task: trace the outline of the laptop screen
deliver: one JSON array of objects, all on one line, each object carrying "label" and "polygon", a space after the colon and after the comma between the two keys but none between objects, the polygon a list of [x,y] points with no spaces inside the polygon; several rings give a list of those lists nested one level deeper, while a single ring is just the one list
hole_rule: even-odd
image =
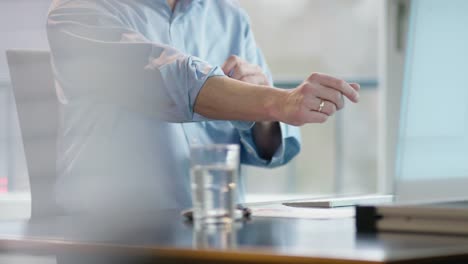
[{"label": "laptop screen", "polygon": [[468,198],[468,8],[468,1],[464,0],[441,1],[437,0],[413,0],[411,4],[409,34],[406,57],[400,125],[397,152],[397,177],[395,189],[397,201],[412,202],[448,201]]}]

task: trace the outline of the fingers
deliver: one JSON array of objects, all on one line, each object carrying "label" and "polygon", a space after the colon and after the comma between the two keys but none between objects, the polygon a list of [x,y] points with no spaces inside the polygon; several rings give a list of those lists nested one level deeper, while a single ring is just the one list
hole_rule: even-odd
[{"label": "fingers", "polygon": [[306,111],[304,115],[303,124],[306,123],[323,123],[327,121],[329,117],[329,116],[324,113],[315,111]]},{"label": "fingers", "polygon": [[235,79],[239,80],[243,77],[251,75],[262,74],[263,74],[262,70],[256,65],[250,64],[245,62],[241,62],[236,65],[233,70],[232,73],[231,77]]},{"label": "fingers", "polygon": [[262,75],[256,74],[258,75],[248,75],[241,78],[238,80],[249,83],[253,83],[263,85],[268,85],[268,80],[265,75],[261,74]]},{"label": "fingers", "polygon": [[[330,116],[326,113],[312,110],[309,108],[304,106],[300,108],[297,113],[292,115],[292,118],[289,118],[285,120],[280,120],[283,122],[296,126],[301,126],[305,124],[312,123],[323,123],[327,121]],[[331,102],[329,105],[333,105]],[[324,108],[322,111],[324,111],[325,107]]]},{"label": "fingers", "polygon": [[320,73],[313,73],[308,79],[309,82],[321,84],[321,85],[329,87],[336,90],[340,92],[350,100],[353,102],[357,103],[359,100],[359,94],[357,90],[358,86],[354,85],[354,88],[349,84],[343,80],[335,77]]},{"label": "fingers", "polygon": [[[338,110],[335,104],[329,101],[321,99],[316,97],[312,98],[311,99],[310,97],[305,99],[304,103],[309,110],[310,111],[315,111],[323,113],[329,116],[331,116],[335,114]],[[323,107],[321,107],[322,101],[323,103]]]},{"label": "fingers", "polygon": [[247,75],[251,75],[257,71],[256,65],[250,64],[241,58],[237,56],[233,55],[231,55],[225,62],[222,67],[223,72],[230,77],[231,77],[238,80],[242,77]]},{"label": "fingers", "polygon": [[[330,116],[334,115],[337,111],[336,105],[335,104],[325,100],[321,100],[317,98],[317,107],[310,110],[315,111],[323,113],[329,116]],[[322,103],[323,101],[323,107],[320,107]]]},{"label": "fingers", "polygon": [[312,97],[313,98],[318,98],[326,100],[332,103],[336,106],[337,110],[341,110],[344,106],[344,102],[342,93],[336,90],[320,84],[316,83],[305,83],[304,85],[305,93]]},{"label": "fingers", "polygon": [[233,55],[231,55],[225,62],[222,67],[223,72],[227,75],[231,74],[230,73],[234,68],[238,64],[239,64],[241,59],[237,56]]},{"label": "fingers", "polygon": [[359,92],[360,90],[360,84],[356,83],[350,83],[350,85],[355,91]]},{"label": "fingers", "polygon": [[284,116],[283,122],[295,125],[302,125],[308,123],[323,123],[331,116],[344,107],[344,96],[354,102],[358,102],[359,96],[360,85],[356,83],[349,84],[343,80],[330,76],[322,74],[312,74],[309,78],[296,88],[288,91],[286,99],[283,104],[280,104],[284,110],[280,115]]},{"label": "fingers", "polygon": [[234,79],[254,84],[265,85],[269,85],[269,81],[265,74],[260,66],[253,64],[251,64],[239,57],[232,54],[225,62],[222,67],[223,72],[230,77]]}]

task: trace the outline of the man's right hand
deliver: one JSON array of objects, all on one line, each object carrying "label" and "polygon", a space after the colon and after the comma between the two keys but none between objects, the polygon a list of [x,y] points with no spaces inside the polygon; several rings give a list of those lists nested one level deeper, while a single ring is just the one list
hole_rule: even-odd
[{"label": "man's right hand", "polygon": [[331,116],[344,107],[344,96],[356,104],[359,100],[359,92],[360,88],[359,84],[354,83],[350,84],[341,79],[324,74],[318,73],[313,73],[300,85],[296,88],[291,90],[286,90],[286,94],[275,98],[275,103],[269,107],[271,115],[276,119],[285,123],[298,126],[309,123],[324,123]]}]

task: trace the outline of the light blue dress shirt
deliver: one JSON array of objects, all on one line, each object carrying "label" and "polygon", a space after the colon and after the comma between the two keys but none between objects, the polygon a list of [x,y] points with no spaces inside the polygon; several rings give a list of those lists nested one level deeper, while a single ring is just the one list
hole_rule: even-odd
[{"label": "light blue dress shirt", "polygon": [[[271,79],[265,60],[255,42],[246,13],[234,1],[220,0],[193,1],[180,0],[172,12],[165,0],[55,0],[49,13],[47,26],[58,96],[62,106],[63,118],[60,130],[58,169],[59,177],[56,184],[56,199],[66,211],[110,210],[114,208],[149,209],[190,207],[189,147],[194,144],[232,143],[241,145],[241,164],[273,167],[285,164],[299,152],[300,140],[298,128],[281,124],[282,142],[271,161],[260,158],[253,140],[251,129],[253,123],[238,121],[213,121],[194,113],[193,106],[199,91],[210,76],[224,76],[219,66],[232,54],[239,56],[251,63],[260,65]],[[243,200],[244,188],[240,177],[239,198]]]}]

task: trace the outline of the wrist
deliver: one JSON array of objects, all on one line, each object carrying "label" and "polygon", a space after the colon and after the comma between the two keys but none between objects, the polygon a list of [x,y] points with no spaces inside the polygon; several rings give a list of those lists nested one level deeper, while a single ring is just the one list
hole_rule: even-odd
[{"label": "wrist", "polygon": [[273,88],[268,88],[267,92],[267,96],[262,97],[264,100],[262,105],[264,106],[267,121],[281,121],[282,119],[282,110],[284,103],[285,98],[287,98],[288,91],[283,89]]}]

